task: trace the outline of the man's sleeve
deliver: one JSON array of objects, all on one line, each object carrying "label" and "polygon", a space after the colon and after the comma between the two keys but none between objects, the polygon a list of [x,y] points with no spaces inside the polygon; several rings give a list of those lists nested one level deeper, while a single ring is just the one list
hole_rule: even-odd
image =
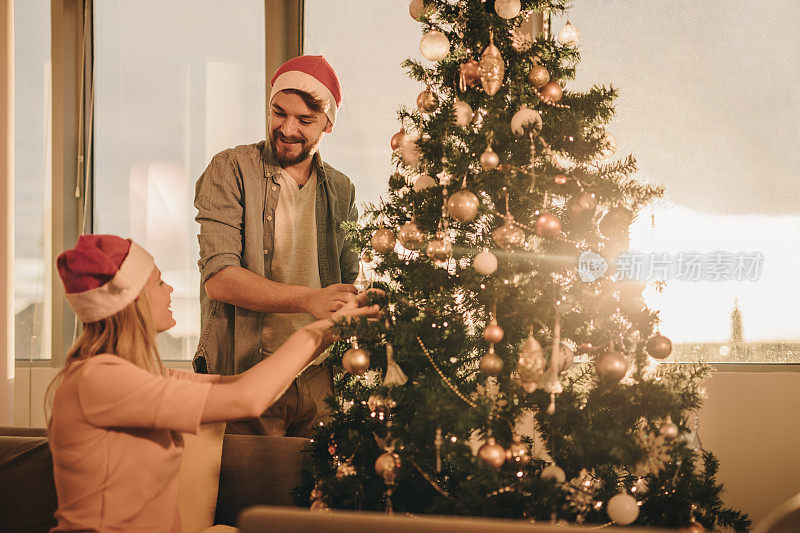
[{"label": "man's sleeve", "polygon": [[[359,255],[353,242],[348,238],[344,243],[340,258],[340,264],[343,283],[351,284],[355,282],[359,272]],[[349,209],[347,222],[356,222],[359,216],[356,202],[355,191],[355,187],[351,182],[351,192]]]},{"label": "man's sleeve", "polygon": [[212,276],[227,266],[241,266],[243,211],[241,184],[235,164],[231,161],[228,153],[223,152],[216,155],[196,183],[194,204],[198,211],[195,219],[200,225],[199,241],[200,257],[198,263],[201,275],[201,284],[205,283]]}]

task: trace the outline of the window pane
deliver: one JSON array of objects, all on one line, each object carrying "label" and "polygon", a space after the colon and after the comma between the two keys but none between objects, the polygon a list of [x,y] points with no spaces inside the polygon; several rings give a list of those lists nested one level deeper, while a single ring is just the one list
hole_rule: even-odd
[{"label": "window pane", "polygon": [[191,359],[197,345],[199,326],[198,226],[194,221],[193,193],[195,182],[213,156],[222,149],[263,139],[265,130],[264,0],[240,0],[233,2],[218,0],[95,0],[94,19],[96,84],[95,95],[94,175],[95,179],[94,232],[113,233],[133,238],[153,254],[165,280],[175,288],[171,304],[178,325],[159,337],[161,355],[166,359]]},{"label": "window pane", "polygon": [[323,54],[335,69],[342,85],[343,101],[333,133],[324,139],[320,151],[324,159],[353,180],[359,205],[364,201],[375,202],[387,189],[387,182],[392,170],[389,140],[400,128],[395,111],[402,104],[415,105],[416,96],[422,89],[418,83],[408,78],[399,64],[408,57],[418,57],[421,26],[409,16],[408,2],[366,2],[358,0],[306,0],[304,6],[304,54]]},{"label": "window pane", "polygon": [[[800,290],[795,271],[800,258],[800,183],[796,176],[800,161],[799,145],[800,103],[795,86],[800,78],[796,60],[800,47],[796,26],[800,20],[800,4],[792,2],[754,2],[738,0],[723,3],[634,2],[617,0],[602,2],[577,2],[568,17],[581,32],[581,68],[573,86],[582,89],[599,82],[620,88],[616,117],[610,128],[618,143],[618,154],[634,153],[639,163],[639,180],[666,186],[666,197],[641,214],[632,231],[632,249],[642,252],[669,253],[673,263],[680,252],[697,252],[705,266],[699,281],[668,278],[662,294],[650,287],[644,292],[648,305],[661,311],[663,333],[676,342],[675,359],[688,361],[747,362],[800,362],[800,336],[796,308]],[[756,281],[703,281],[721,262],[714,251],[762,253],[760,275]],[[566,21],[553,20],[553,29],[556,33]]]},{"label": "window pane", "polygon": [[14,217],[14,277],[15,355],[17,359],[46,359],[50,357],[49,324],[50,310],[45,308],[49,286],[50,214],[51,171],[50,128],[50,71],[50,0],[14,1]]}]

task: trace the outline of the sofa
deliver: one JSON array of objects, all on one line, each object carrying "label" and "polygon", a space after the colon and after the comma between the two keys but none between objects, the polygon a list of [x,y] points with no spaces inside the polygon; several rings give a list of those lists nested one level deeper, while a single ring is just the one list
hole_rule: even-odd
[{"label": "sofa", "polygon": [[[182,481],[181,512],[185,533],[200,531],[212,523],[235,526],[239,513],[246,508],[256,505],[294,506],[293,489],[300,484],[300,473],[307,454],[302,451],[307,447],[308,439],[288,437],[266,437],[242,435],[223,435],[222,425],[205,427],[200,436],[186,436],[184,460],[181,471]],[[57,507],[57,502],[52,472],[52,459],[44,429],[0,427],[0,532],[45,532],[55,525],[53,514]]]}]

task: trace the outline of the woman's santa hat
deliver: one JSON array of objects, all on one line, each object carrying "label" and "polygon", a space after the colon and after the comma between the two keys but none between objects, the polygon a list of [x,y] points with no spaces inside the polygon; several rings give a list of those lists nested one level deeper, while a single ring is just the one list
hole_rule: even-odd
[{"label": "woman's santa hat", "polygon": [[278,68],[271,81],[272,90],[269,99],[270,106],[275,95],[282,90],[295,89],[308,93],[325,104],[325,113],[332,125],[335,124],[336,112],[342,101],[341,88],[339,80],[334,70],[323,56],[304,55],[291,59]]},{"label": "woman's santa hat", "polygon": [[60,254],[57,259],[57,268],[65,288],[66,299],[80,320],[86,323],[98,321],[117,313],[135,300],[143,289],[155,266],[153,258],[150,254],[131,240],[112,235],[82,235],[79,239],[75,247]]}]

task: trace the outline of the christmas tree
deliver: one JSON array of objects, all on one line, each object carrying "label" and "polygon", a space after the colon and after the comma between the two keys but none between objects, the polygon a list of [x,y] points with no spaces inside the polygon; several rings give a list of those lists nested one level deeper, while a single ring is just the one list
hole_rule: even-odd
[{"label": "christmas tree", "polygon": [[657,332],[658,313],[647,308],[641,294],[646,284],[619,275],[635,213],[663,190],[636,182],[634,157],[616,157],[613,137],[605,130],[614,114],[615,89],[598,85],[585,92],[569,90],[579,59],[577,29],[568,23],[556,37],[524,31],[531,17],[564,12],[569,0],[414,0],[409,11],[423,28],[420,50],[426,61],[407,60],[403,66],[421,87],[416,109],[400,108],[401,130],[391,140],[397,172],[389,177],[388,197],[378,205],[368,205],[360,224],[344,228],[362,250],[371,285],[384,290],[385,318],[337,324],[337,334],[348,341],[331,355],[347,370],[337,376],[332,420],[318,429],[298,501],[315,509],[330,508],[500,517],[583,523],[749,529],[747,516],[722,506],[715,456],[701,448],[688,424],[702,402],[702,382],[710,370],[704,365],[656,364],[671,354],[671,341]]}]

